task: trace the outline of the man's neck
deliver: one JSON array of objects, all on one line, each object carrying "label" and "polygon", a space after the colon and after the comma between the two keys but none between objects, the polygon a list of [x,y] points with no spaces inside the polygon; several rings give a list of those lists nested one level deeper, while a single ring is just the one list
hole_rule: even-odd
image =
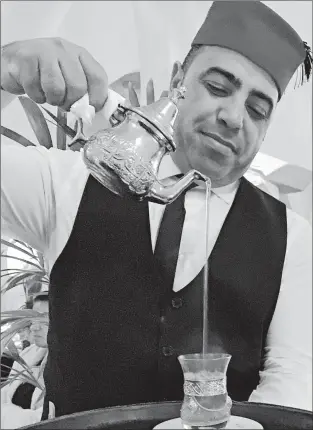
[{"label": "man's neck", "polygon": [[[180,169],[173,159],[172,159],[171,155],[166,155],[162,160],[160,165],[158,177],[160,180],[179,174],[184,173],[183,169]],[[236,180],[229,184],[217,185],[213,183],[212,184],[212,189],[221,190],[222,192],[225,191],[230,191],[237,188],[238,186],[239,180]],[[204,182],[203,185],[204,187]]]}]

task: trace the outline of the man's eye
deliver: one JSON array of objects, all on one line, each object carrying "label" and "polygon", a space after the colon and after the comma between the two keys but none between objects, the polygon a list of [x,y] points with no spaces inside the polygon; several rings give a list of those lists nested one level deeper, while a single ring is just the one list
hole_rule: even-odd
[{"label": "man's eye", "polygon": [[262,120],[267,118],[268,114],[264,109],[258,107],[252,106],[247,106],[249,112],[252,117],[256,119]]},{"label": "man's eye", "polygon": [[205,85],[209,91],[215,95],[220,96],[227,96],[229,93],[227,89],[225,87],[219,86],[218,85],[207,82],[205,82]]}]

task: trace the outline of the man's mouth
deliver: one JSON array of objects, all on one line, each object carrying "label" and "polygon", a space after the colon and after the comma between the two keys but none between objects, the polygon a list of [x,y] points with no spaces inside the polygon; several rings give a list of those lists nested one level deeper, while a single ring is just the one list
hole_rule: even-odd
[{"label": "man's mouth", "polygon": [[237,151],[235,146],[232,142],[224,140],[224,139],[217,135],[209,132],[201,131],[200,132],[201,134],[207,137],[208,137],[224,147],[224,148],[228,148],[230,150],[234,153],[238,152]]}]

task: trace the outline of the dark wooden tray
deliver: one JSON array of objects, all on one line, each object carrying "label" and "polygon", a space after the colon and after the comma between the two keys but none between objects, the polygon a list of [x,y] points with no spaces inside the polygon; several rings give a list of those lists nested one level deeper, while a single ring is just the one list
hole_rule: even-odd
[{"label": "dark wooden tray", "polygon": [[[51,420],[44,421],[31,426],[23,427],[23,429],[53,430],[54,429],[101,429],[124,430],[152,430],[158,423],[175,418],[179,417],[180,413],[181,402],[165,402],[161,403],[152,403],[114,407],[83,412],[56,418]],[[240,416],[252,419],[262,424],[265,430],[312,430],[313,426],[313,414],[308,411],[266,404],[247,402],[233,402],[232,415]]]}]

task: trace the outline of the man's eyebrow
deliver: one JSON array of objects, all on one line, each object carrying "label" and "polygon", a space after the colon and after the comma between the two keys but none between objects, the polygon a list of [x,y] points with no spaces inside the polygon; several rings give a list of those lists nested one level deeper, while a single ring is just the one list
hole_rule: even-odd
[{"label": "man's eyebrow", "polygon": [[202,78],[209,74],[213,73],[217,73],[223,76],[231,82],[236,88],[240,88],[242,85],[242,81],[230,72],[226,70],[219,67],[211,67],[201,74],[201,78]]},{"label": "man's eyebrow", "polygon": [[[242,84],[242,81],[233,74],[230,72],[222,68],[218,67],[211,67],[201,74],[201,78],[203,78],[207,75],[213,73],[217,73],[223,76],[229,81],[237,88],[241,88]],[[255,96],[259,98],[264,100],[269,103],[271,110],[273,110],[274,106],[274,102],[272,98],[261,91],[257,90],[252,90],[249,95]]]}]

